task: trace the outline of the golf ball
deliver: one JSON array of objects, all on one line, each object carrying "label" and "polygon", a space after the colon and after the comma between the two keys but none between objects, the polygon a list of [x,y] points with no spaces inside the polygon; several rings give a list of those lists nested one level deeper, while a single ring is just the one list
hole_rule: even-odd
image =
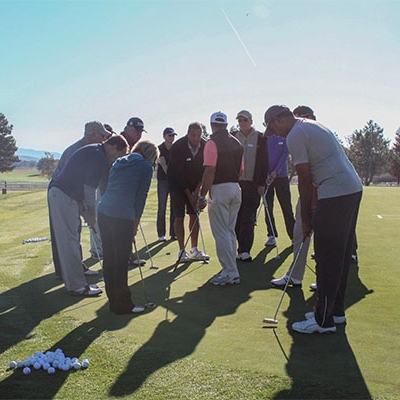
[{"label": "golf ball", "polygon": [[11,361],[9,365],[9,367],[13,369],[17,367],[17,362],[15,361]]},{"label": "golf ball", "polygon": [[31,369],[28,367],[26,367],[23,369],[23,373],[26,375],[27,375],[31,373]]},{"label": "golf ball", "polygon": [[83,359],[82,362],[82,364],[81,364],[83,368],[88,368],[90,364],[88,359]]},{"label": "golf ball", "polygon": [[18,361],[17,363],[17,367],[20,368],[24,367],[24,362],[22,361]]},{"label": "golf ball", "polygon": [[55,368],[51,367],[50,366],[47,370],[48,374],[52,374],[55,373]]},{"label": "golf ball", "polygon": [[35,362],[33,366],[35,370],[36,369],[37,370],[41,368],[41,364],[39,362]]},{"label": "golf ball", "polygon": [[81,364],[78,362],[73,363],[72,365],[75,370],[79,370],[81,368]]}]

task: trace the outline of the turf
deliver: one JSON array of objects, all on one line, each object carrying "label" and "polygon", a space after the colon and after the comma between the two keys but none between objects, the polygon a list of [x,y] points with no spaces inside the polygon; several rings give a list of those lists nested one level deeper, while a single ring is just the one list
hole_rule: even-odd
[{"label": "turf", "polygon": [[[155,232],[156,192],[153,184],[141,223],[157,270],[149,270],[150,260],[143,269],[149,300],[157,303],[157,309],[135,316],[117,316],[109,313],[105,294],[95,299],[81,299],[68,296],[64,287],[54,277],[49,241],[22,244],[23,239],[49,236],[47,217],[46,192],[10,193],[0,197],[0,277],[0,398],[15,399],[69,399],[73,398],[92,399],[117,398],[156,399],[396,399],[400,390],[398,338],[398,289],[400,282],[397,266],[400,254],[397,238],[400,214],[399,188],[365,188],[358,225],[359,265],[352,265],[347,297],[348,324],[333,335],[303,335],[294,333],[290,328],[292,322],[302,319],[303,313],[312,309],[316,296],[307,288],[316,278],[307,267],[303,288],[289,288],[278,315],[278,328],[274,330],[263,328],[262,318],[273,317],[282,291],[269,287],[271,277],[280,277],[287,269],[292,258],[290,243],[284,232],[279,206],[276,212],[280,260],[275,260],[276,249],[265,249],[266,228],[260,213],[251,263],[239,263],[242,284],[231,287],[212,287],[206,281],[220,269],[206,213],[201,214],[201,224],[207,252],[211,257],[210,264],[192,263],[175,266],[178,248],[176,242],[158,243]],[[24,377],[21,370],[9,370],[8,365],[11,360],[23,360],[34,352],[62,348],[67,355],[90,359],[91,365],[88,369],[75,372],[57,372],[52,377],[41,370]],[[129,270],[129,280],[134,300],[138,304],[145,302],[138,268]],[[83,228],[83,254],[88,255],[89,231]],[[140,232],[137,239],[141,258],[148,258]],[[293,199],[297,199],[297,188],[292,186]],[[89,277],[91,283],[97,282],[97,277]],[[314,262],[309,258],[310,269],[314,268]],[[98,262],[92,268],[101,269]]]}]

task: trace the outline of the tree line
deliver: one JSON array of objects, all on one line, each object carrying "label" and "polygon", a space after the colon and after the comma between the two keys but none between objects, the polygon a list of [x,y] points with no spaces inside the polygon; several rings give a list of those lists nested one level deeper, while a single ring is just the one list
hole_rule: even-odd
[{"label": "tree line", "polygon": [[[384,129],[372,120],[369,120],[362,129],[356,130],[346,138],[346,145],[341,143],[348,157],[354,166],[364,185],[369,186],[377,176],[387,173],[397,180],[398,186],[400,182],[400,127],[395,134],[395,137],[392,144],[384,135]],[[20,160],[15,154],[18,149],[15,138],[12,136],[13,125],[9,123],[4,114],[0,113],[0,173],[12,171]],[[36,167],[42,175],[50,179],[53,172],[57,165],[57,161],[51,152],[46,152],[44,156],[37,162]],[[203,128],[204,137],[208,137],[204,125]],[[233,125],[230,130],[233,133],[237,128]]]}]

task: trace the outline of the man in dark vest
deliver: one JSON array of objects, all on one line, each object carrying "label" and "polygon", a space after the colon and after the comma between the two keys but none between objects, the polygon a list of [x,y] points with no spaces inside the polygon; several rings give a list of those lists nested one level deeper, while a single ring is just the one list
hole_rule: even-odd
[{"label": "man in dark vest", "polygon": [[203,210],[207,203],[205,196],[209,193],[208,210],[211,229],[216,243],[217,255],[223,270],[214,276],[209,282],[214,285],[229,285],[241,283],[236,263],[236,239],[235,228],[237,216],[241,205],[241,189],[239,183],[239,178],[243,170],[243,148],[239,141],[227,131],[227,116],[221,112],[212,113],[210,121],[212,133],[210,140],[206,143],[204,151],[204,170],[198,203],[198,208]]}]

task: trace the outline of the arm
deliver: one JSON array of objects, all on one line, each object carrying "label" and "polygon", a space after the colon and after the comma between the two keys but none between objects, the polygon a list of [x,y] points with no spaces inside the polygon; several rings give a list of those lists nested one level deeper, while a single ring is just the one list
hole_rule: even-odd
[{"label": "arm", "polygon": [[314,190],[311,177],[310,167],[310,163],[304,163],[296,165],[296,169],[298,176],[298,187],[300,196],[301,206],[301,211],[303,234],[303,239],[304,239],[311,234],[312,230],[311,220],[312,216],[312,202]]},{"label": "arm", "polygon": [[205,166],[205,169],[203,175],[201,187],[200,192],[200,196],[198,200],[198,204],[197,204],[199,209],[204,209],[206,202],[205,197],[209,191],[212,185],[214,180],[215,172],[216,167],[212,166]]}]

